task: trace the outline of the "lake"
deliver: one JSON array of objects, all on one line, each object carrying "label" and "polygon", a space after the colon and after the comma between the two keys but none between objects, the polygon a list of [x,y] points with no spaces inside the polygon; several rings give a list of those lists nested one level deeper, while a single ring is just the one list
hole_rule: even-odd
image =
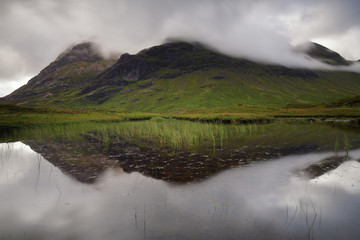
[{"label": "lake", "polygon": [[341,129],[322,125],[306,124],[224,125],[193,123],[174,120],[166,121],[150,121],[108,124],[97,124],[90,126],[64,126],[59,128],[30,130],[18,135],[18,141],[0,143],[0,239],[312,239],[357,239],[360,235],[360,133],[352,129]]}]

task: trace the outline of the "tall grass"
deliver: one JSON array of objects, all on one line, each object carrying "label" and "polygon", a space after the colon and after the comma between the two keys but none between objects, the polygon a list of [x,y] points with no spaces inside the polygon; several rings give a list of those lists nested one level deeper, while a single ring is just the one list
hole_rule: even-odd
[{"label": "tall grass", "polygon": [[113,129],[115,134],[123,137],[129,140],[136,139],[144,142],[156,144],[164,147],[170,147],[177,150],[198,145],[205,141],[210,141],[214,146],[218,145],[222,146],[224,141],[229,135],[228,127],[220,124],[209,124],[176,120],[167,120],[163,121],[155,120],[148,120],[150,121],[120,123]]},{"label": "tall grass", "polygon": [[33,139],[54,138],[66,140],[81,140],[86,134],[96,138],[107,147],[112,141],[117,141],[121,139],[139,144],[152,145],[171,148],[175,150],[185,149],[195,147],[201,144],[209,144],[222,147],[227,139],[231,136],[238,135],[250,135],[258,130],[257,125],[228,125],[194,122],[156,117],[150,120],[129,122],[107,123],[96,123],[90,122],[82,124],[68,124],[56,125],[39,128],[35,128],[22,130],[17,133],[19,138],[26,139]]},{"label": "tall grass", "polygon": [[[343,136],[344,150],[346,154],[346,158],[350,157],[349,156],[350,145],[350,141],[348,137],[345,134],[344,138]],[[335,143],[335,152],[337,152],[339,148],[339,140],[340,139],[336,138]]]}]

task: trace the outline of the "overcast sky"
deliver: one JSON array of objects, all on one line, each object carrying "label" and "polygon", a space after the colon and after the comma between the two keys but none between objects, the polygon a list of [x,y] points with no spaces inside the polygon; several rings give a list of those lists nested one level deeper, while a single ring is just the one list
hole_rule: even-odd
[{"label": "overcast sky", "polygon": [[292,53],[291,46],[310,40],[315,41],[338,52],[347,59],[352,60],[360,59],[360,13],[360,1],[356,0],[217,0],[74,0],[0,0],[0,97],[8,94],[25,83],[53,60],[70,45],[89,40],[98,42],[106,53],[111,51],[136,53],[142,49],[161,43],[167,38],[183,38],[194,41],[204,42],[227,54],[291,66],[306,66],[302,58]]}]

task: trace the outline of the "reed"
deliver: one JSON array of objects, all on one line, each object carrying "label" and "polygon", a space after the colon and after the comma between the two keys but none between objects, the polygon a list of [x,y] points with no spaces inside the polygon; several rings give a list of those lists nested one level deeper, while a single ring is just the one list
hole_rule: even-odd
[{"label": "reed", "polygon": [[115,129],[115,134],[122,136],[128,139],[136,139],[151,143],[158,144],[163,147],[170,147],[176,150],[198,145],[202,142],[207,141],[211,141],[215,145],[219,144],[221,147],[223,144],[223,140],[227,137],[228,133],[226,126],[217,124],[210,124],[169,119],[165,121],[151,120],[140,122],[119,123]]}]

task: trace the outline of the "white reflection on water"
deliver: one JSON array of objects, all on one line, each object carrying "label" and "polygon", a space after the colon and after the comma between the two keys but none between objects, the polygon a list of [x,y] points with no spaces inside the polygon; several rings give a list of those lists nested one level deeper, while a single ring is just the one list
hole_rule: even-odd
[{"label": "white reflection on water", "polygon": [[[137,173],[128,174],[119,169],[112,169],[105,172],[100,179],[93,185],[81,183],[59,170],[25,145],[19,142],[12,144],[0,144],[1,155],[0,172],[0,238],[5,239],[241,239],[355,239],[359,236],[358,225],[360,218],[359,196],[360,164],[355,161],[346,162],[336,169],[316,179],[309,180],[294,173],[312,164],[330,156],[334,153],[316,153],[284,157],[270,161],[260,162],[247,167],[234,168],[220,173],[205,181],[182,185],[168,183],[150,178]],[[355,159],[360,159],[360,150],[354,150],[349,153]]]}]

